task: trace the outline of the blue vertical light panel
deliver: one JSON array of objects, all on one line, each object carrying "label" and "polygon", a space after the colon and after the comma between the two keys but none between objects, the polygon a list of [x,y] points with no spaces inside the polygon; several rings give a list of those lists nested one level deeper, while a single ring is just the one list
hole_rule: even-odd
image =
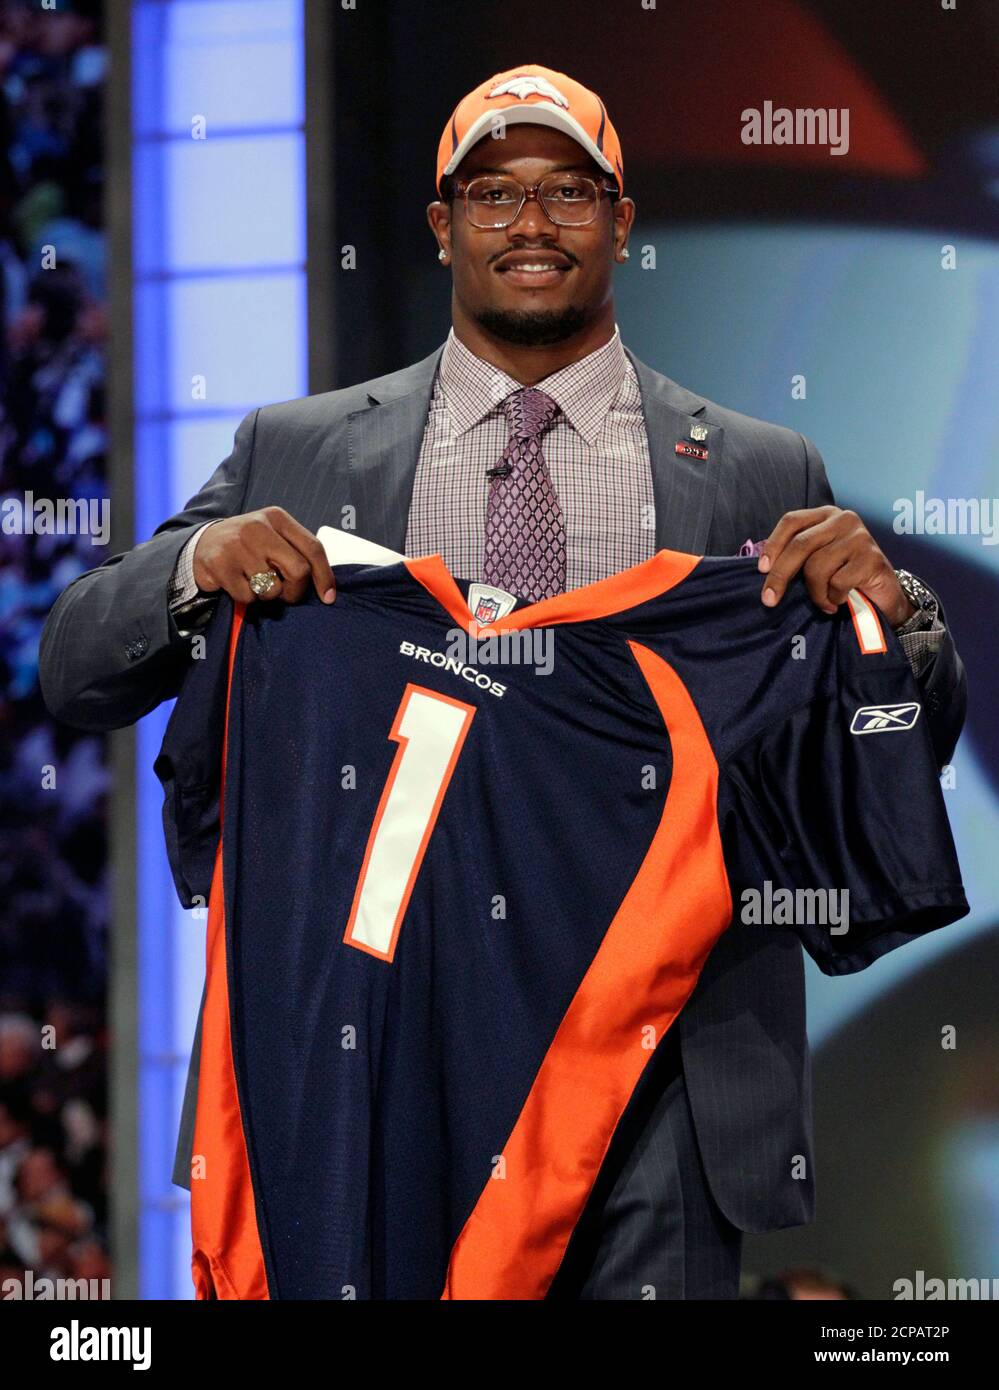
[{"label": "blue vertical light panel", "polygon": [[[133,7],[133,218],[135,366],[135,539],[139,542],[186,502],[230,451],[235,427],[252,407],[307,394],[307,361],[303,0],[137,0]],[[204,975],[205,912],[184,913],[176,898],[163,846],[160,787],[151,769],[169,715],[169,707],[152,712],[139,725],[137,754],[139,993],[140,1294],[144,1298],[191,1297],[189,1198],[169,1181],[187,1064]]]}]

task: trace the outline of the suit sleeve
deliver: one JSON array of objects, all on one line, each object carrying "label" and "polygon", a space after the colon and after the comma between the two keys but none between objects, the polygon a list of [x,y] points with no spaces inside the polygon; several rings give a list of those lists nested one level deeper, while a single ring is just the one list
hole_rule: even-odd
[{"label": "suit sleeve", "polygon": [[968,908],[939,780],[934,749],[919,689],[897,641],[887,632],[885,653],[863,654],[850,617],[842,614],[817,696],[730,757],[720,771],[719,810],[736,919],[762,930],[789,926],[825,974],[836,975],[858,971],[898,946],[967,915]]},{"label": "suit sleeve", "polygon": [[236,431],[233,450],[184,509],[158,527],[150,540],[114,557],[73,581],[59,597],[46,620],[40,642],[39,673],[43,698],[53,717],[79,728],[104,732],[131,724],[164,700],[176,696],[188,665],[189,637],[182,634],[169,610],[170,580],[183,545],[207,521],[240,514],[247,494],[258,412],[254,410],[242,420]]},{"label": "suit sleeve", "polygon": [[806,469],[806,506],[811,508],[826,505],[835,505],[835,501],[820,452],[811,440],[804,435],[800,436],[805,453]]},{"label": "suit sleeve", "polygon": [[[921,671],[918,678],[938,770],[951,761],[965,720],[967,707],[967,684],[965,670],[948,627],[942,603],[939,616],[945,631],[938,650]],[[806,460],[806,506],[836,505],[820,452],[811,440],[801,435]]]}]

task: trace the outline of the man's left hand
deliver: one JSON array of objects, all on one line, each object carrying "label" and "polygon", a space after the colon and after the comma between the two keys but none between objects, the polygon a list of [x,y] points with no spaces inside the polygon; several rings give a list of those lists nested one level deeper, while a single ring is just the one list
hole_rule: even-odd
[{"label": "man's left hand", "polygon": [[846,601],[849,590],[860,589],[885,615],[894,630],[916,612],[903,591],[893,568],[856,512],[829,505],[819,507],[786,512],[764,543],[757,567],[767,576],[762,593],[763,603],[772,607],[780,601],[790,580],[801,570],[812,601],[824,612],[831,614]]}]

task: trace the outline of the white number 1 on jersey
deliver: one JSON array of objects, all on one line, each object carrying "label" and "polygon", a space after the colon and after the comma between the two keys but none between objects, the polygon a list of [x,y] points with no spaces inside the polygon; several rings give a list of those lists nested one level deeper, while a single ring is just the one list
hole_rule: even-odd
[{"label": "white number 1 on jersey", "polygon": [[346,943],[391,963],[399,931],[449,783],[476,707],[411,683],[407,685],[388,737],[399,745],[382,792],[368,841],[344,937]]}]

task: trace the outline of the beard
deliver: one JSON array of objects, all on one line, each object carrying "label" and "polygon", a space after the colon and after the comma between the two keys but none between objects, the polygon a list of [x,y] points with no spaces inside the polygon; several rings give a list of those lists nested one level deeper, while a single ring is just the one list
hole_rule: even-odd
[{"label": "beard", "polygon": [[482,309],[475,316],[476,322],[486,331],[502,341],[521,346],[545,346],[562,342],[585,328],[589,318],[581,308],[572,305],[559,309],[517,310]]}]

